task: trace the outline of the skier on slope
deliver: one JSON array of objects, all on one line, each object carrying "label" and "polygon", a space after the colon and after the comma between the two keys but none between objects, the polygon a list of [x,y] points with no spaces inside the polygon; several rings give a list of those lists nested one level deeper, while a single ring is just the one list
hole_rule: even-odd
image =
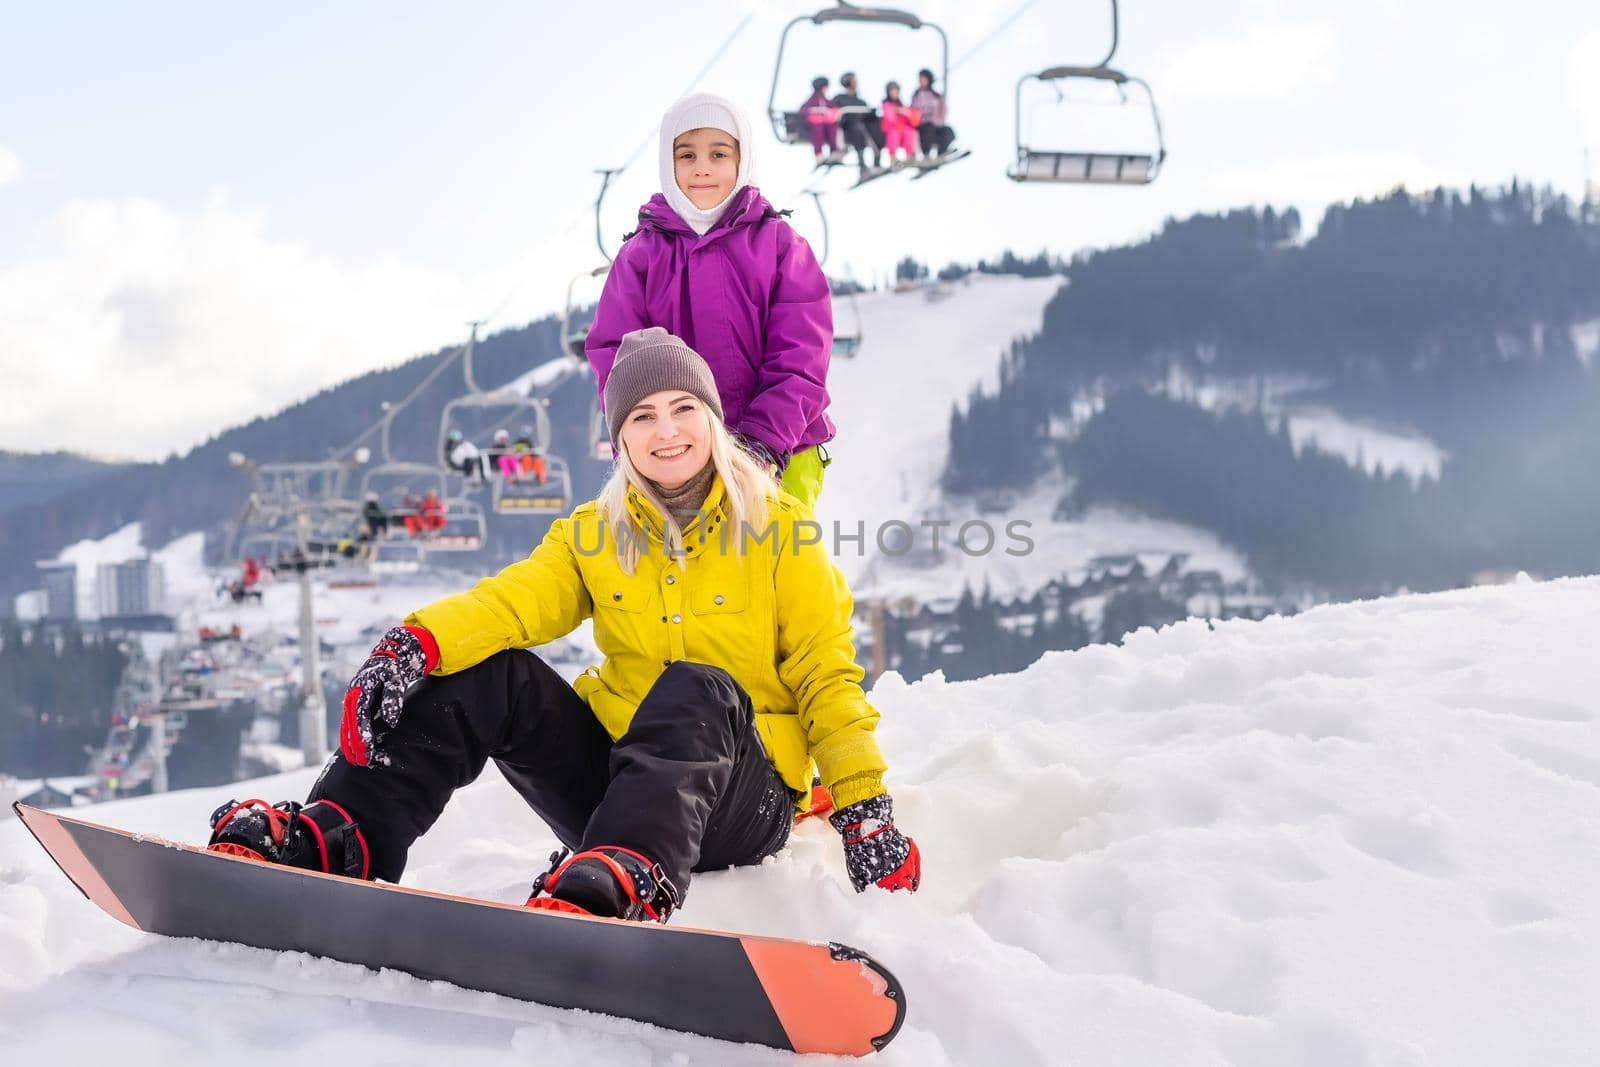
[{"label": "skier on slope", "polygon": [[[490,758],[573,853],[538,878],[528,904],[538,908],[663,921],[682,900],[693,871],[756,863],[782,848],[817,770],[837,809],[829,820],[843,837],[847,870],[855,888],[917,889],[921,862],[914,842],[895,827],[875,730],[878,714],[866,701],[850,638],[851,596],[816,536],[811,510],[774,486],[767,472],[732,440],[709,366],[678,338],[652,327],[623,336],[604,396],[617,464],[601,495],[555,523],[529,558],[415,613],[386,633],[346,693],[339,747],[304,806],[253,801],[226,806],[213,816],[212,848],[326,872],[398,880],[411,843],[434,823],[454,789],[474,780]],[[570,685],[526,647],[556,640],[591,616],[604,662]]]},{"label": "skier on slope", "polygon": [[728,426],[745,449],[779,474],[784,489],[814,508],[828,460],[822,447],[836,432],[828,414],[827,377],[833,334],[830,287],[811,250],[754,186],[753,140],[748,121],[734,103],[710,94],[695,94],[675,103],[663,117],[659,144],[661,190],[639,210],[639,229],[624,242],[608,275],[585,346],[602,394],[622,335],[647,326],[659,326],[684,339],[711,366]]}]

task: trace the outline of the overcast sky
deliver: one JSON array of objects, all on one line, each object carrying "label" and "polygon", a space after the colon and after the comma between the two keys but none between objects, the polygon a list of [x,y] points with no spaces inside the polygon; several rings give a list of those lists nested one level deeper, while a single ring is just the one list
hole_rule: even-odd
[{"label": "overcast sky", "polygon": [[[569,277],[600,262],[589,208],[598,187],[592,170],[636,159],[607,199],[603,226],[611,249],[657,182],[655,130],[660,115],[748,15],[744,28],[698,87],[735,97],[753,115],[759,184],[817,245],[822,231],[806,197],[810,150],[780,147],[762,121],[780,32],[791,17],[826,5],[704,0],[690,7],[620,0],[590,6],[498,0],[467,5],[399,3],[287,4],[250,8],[210,3],[10,5],[0,17],[0,449],[72,448],[109,456],[158,458],[335,382],[461,338],[470,318],[504,329],[560,307]],[[1013,250],[1066,252],[1143,237],[1171,216],[1252,204],[1297,205],[1312,224],[1326,203],[1406,185],[1506,183],[1513,175],[1578,194],[1588,142],[1600,173],[1600,4],[1577,0],[1352,0],[1338,5],[1306,0],[1128,0],[1115,65],[1153,85],[1171,152],[1164,176],[1147,189],[1015,185],[1007,180],[1017,76],[1050,65],[1095,63],[1107,48],[1108,7],[1092,2],[1037,1],[997,36],[990,33],[1025,0],[931,0],[914,8],[950,34],[950,121],[974,157],[917,183],[897,176],[848,194],[843,173],[829,179],[830,272],[877,278],[908,252],[936,265]],[[805,26],[793,30],[779,102],[797,105],[812,74],[859,70],[865,95],[876,101],[887,78],[913,85],[918,66],[940,66],[931,32]],[[1029,139],[1070,148],[1091,137],[1132,148],[1149,139],[1148,113],[1091,103],[1062,109],[1043,93],[1026,101]]]}]

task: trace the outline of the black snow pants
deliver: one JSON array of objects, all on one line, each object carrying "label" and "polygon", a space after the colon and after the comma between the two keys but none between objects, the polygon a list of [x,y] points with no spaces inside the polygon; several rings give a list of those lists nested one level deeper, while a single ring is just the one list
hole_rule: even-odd
[{"label": "black snow pants", "polygon": [[845,142],[856,150],[859,162],[863,167],[867,166],[866,155],[869,141],[872,149],[873,167],[881,164],[881,153],[886,143],[884,134],[876,115],[847,114],[841,117],[840,126]]},{"label": "black snow pants", "polygon": [[955,134],[952,128],[924,122],[918,129],[919,144],[925,158],[948,153],[954,141]]},{"label": "black snow pants", "polygon": [[614,742],[570,685],[532,652],[512,649],[455,675],[428,678],[408,697],[398,724],[378,738],[391,763],[361,768],[335,754],[307,799],[329,799],[345,807],[366,837],[373,876],[398,882],[411,844],[435,822],[454,790],[475,780],[489,758],[567,847],[577,850],[610,844],[630,848],[660,864],[682,896],[692,872],[756,863],[783,848],[792,825],[795,798],[768,761],[755,728],[751,699],[726,670],[681,660],[667,667],[642,701],[625,735]]}]

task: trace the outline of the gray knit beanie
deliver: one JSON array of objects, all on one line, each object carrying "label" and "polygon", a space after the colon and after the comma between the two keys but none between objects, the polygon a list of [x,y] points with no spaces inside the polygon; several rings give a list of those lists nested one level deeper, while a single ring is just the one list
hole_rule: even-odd
[{"label": "gray knit beanie", "polygon": [[613,446],[617,444],[623,420],[636,404],[658,391],[675,389],[695,395],[722,420],[723,412],[714,378],[705,360],[677,337],[661,327],[650,327],[625,334],[621,339],[613,366],[604,388],[604,405]]}]

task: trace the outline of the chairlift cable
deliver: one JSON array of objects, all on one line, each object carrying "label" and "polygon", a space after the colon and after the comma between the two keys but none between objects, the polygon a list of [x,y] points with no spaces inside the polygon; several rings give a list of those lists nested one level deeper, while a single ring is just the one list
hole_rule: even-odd
[{"label": "chairlift cable", "polygon": [[[751,10],[740,22],[729,36],[712,55],[681,95],[688,95],[710,71],[753,19],[755,12]],[[536,242],[532,247],[537,248],[569,233],[597,208],[591,203],[577,212],[565,226]],[[484,322],[495,322],[525,284],[519,282],[484,318]],[[621,167],[614,171],[618,175],[629,169],[657,134],[653,132],[646,135]]]},{"label": "chairlift cable", "polygon": [[[978,42],[950,64],[950,71],[954,71],[989,44],[1001,33],[1030,9],[1037,4],[1040,0],[1025,0],[1011,14],[1006,17]],[[1115,42],[1113,42],[1113,52],[1115,48]],[[1116,1],[1113,0],[1113,9]]]},{"label": "chairlift cable", "polygon": [[342,459],[351,453],[375,431],[381,428],[385,420],[395,411],[406,406],[415,399],[445,370],[466,351],[466,344],[458,347],[441,361],[399,404],[395,405],[378,420],[370,425],[344,447],[335,451],[331,457],[335,459]]},{"label": "chairlift cable", "polygon": [[[753,19],[755,11],[751,10],[739,23],[732,32],[712,54],[709,59],[679,95],[680,98],[692,92],[722,57]],[[619,175],[628,170],[658,133],[653,131],[645,136],[624,163],[615,171]]]}]

